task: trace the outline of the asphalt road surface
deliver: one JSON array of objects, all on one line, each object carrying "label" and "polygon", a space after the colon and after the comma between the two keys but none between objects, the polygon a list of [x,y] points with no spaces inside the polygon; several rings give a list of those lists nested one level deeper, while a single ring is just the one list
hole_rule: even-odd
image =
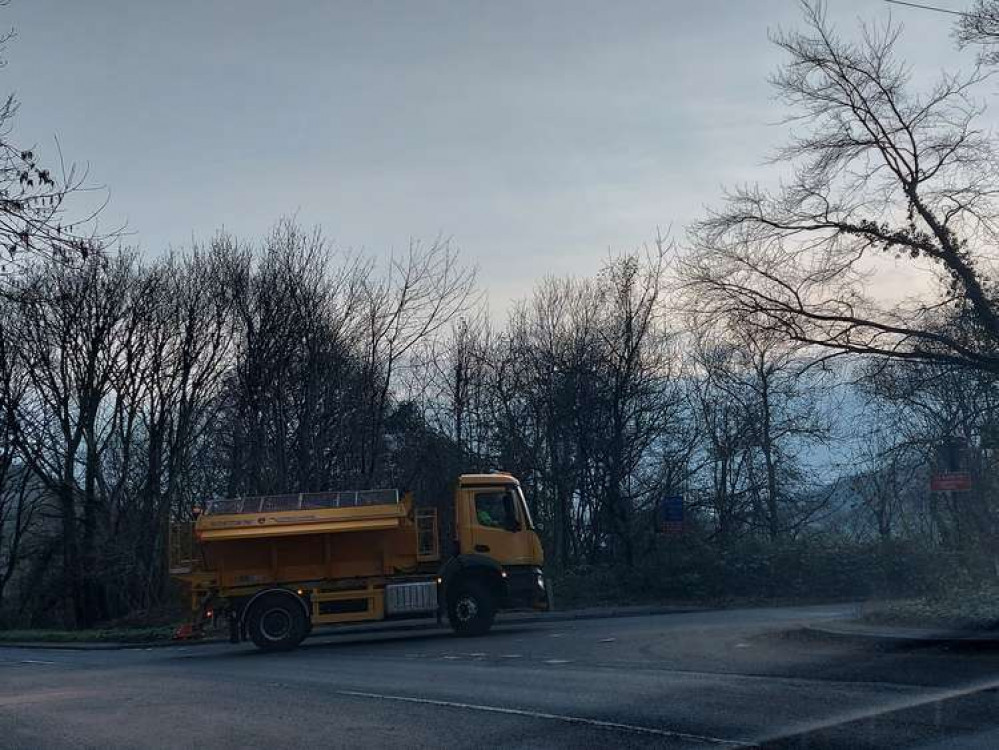
[{"label": "asphalt road surface", "polygon": [[314,637],[293,653],[263,655],[250,646],[219,644],[169,648],[85,651],[0,648],[0,747],[30,750],[57,748],[411,748],[743,748],[999,748],[999,652],[984,646],[930,648],[816,637],[800,630],[801,626],[851,616],[849,606],[735,610],[565,622],[499,623],[487,637],[459,639],[438,628]]}]

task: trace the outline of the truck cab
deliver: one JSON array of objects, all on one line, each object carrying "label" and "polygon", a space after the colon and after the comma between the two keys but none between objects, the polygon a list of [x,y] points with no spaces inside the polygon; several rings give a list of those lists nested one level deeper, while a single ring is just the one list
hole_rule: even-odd
[{"label": "truck cab", "polygon": [[543,572],[543,551],[519,483],[512,475],[502,473],[461,475],[454,502],[456,535],[454,555],[445,562],[441,572],[442,600],[446,605],[450,623],[459,634],[470,635],[487,632],[498,608],[548,609],[548,597]]},{"label": "truck cab", "polygon": [[[542,569],[543,551],[518,480],[508,473],[464,474],[457,479],[453,497],[445,504],[420,504],[411,494],[390,490],[366,490],[219,499],[208,502],[193,523],[175,525],[171,531],[171,574],[188,585],[193,621],[182,629],[186,636],[198,637],[207,624],[227,621],[232,642],[250,639],[265,651],[293,648],[318,624],[352,623],[409,617],[445,616],[458,635],[481,635],[489,630],[498,611],[505,609],[548,609],[549,598]],[[441,535],[440,521],[444,519],[447,536]]]}]

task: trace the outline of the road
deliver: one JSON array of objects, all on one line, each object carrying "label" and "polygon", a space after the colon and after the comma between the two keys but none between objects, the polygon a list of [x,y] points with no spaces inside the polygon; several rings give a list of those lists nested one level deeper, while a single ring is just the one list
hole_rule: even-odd
[{"label": "road", "polygon": [[0,648],[0,747],[30,750],[73,748],[424,748],[776,748],[999,748],[999,653],[983,648],[920,648],[819,638],[799,630],[803,626],[852,616],[850,606],[734,610],[564,622],[501,623],[486,637],[461,639],[435,628],[315,637],[291,654],[261,654],[251,647],[222,644],[108,651]]}]

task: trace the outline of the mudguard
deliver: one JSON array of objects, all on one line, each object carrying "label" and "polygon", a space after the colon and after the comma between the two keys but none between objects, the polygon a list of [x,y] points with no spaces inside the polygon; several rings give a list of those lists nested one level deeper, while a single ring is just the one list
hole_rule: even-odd
[{"label": "mudguard", "polygon": [[470,573],[485,574],[497,588],[497,593],[500,598],[499,605],[506,599],[506,589],[505,580],[502,575],[503,569],[500,563],[494,559],[485,555],[469,553],[455,556],[449,559],[442,567],[438,575],[440,582],[440,587],[438,599],[441,608],[446,606],[448,588],[457,580]]}]

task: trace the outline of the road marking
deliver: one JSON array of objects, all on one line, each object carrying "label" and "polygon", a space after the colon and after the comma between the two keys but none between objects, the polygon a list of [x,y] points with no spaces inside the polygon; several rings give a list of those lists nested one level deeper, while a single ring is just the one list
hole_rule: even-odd
[{"label": "road marking", "polygon": [[797,737],[851,723],[880,718],[896,712],[931,706],[939,708],[939,704],[945,701],[967,697],[980,693],[999,690],[999,680],[988,680],[981,682],[973,683],[964,687],[954,689],[936,690],[929,693],[887,702],[874,708],[849,711],[828,719],[823,718],[808,724],[796,727],[792,733],[771,736],[761,740],[766,742]]},{"label": "road marking", "polygon": [[458,660],[462,658],[460,656],[452,655],[444,655],[442,658],[446,660]]},{"label": "road marking", "polygon": [[402,702],[527,717],[588,726],[601,729],[662,737],[722,746],[749,748],[758,747],[755,743],[738,740],[731,740],[696,734],[575,716],[557,714],[513,708],[438,700],[406,696],[391,695],[349,690],[337,690],[337,694],[350,697]]},{"label": "road marking", "polygon": [[486,657],[487,655],[486,653],[482,652],[477,652],[473,653],[470,653],[466,655],[470,657],[477,658]]},{"label": "road marking", "polygon": [[554,658],[545,660],[545,663],[553,665],[566,664],[571,663],[572,660],[560,659]]},{"label": "road marking", "polygon": [[499,658],[509,659],[513,659],[522,658],[522,654],[504,654]]},{"label": "road marking", "polygon": [[617,638],[611,637],[607,637],[609,638],[604,638],[599,640],[600,643],[606,643],[615,642]]},{"label": "road marking", "polygon": [[57,663],[53,661],[33,660],[21,660],[20,663],[23,664],[31,664],[48,665],[52,665]]}]

